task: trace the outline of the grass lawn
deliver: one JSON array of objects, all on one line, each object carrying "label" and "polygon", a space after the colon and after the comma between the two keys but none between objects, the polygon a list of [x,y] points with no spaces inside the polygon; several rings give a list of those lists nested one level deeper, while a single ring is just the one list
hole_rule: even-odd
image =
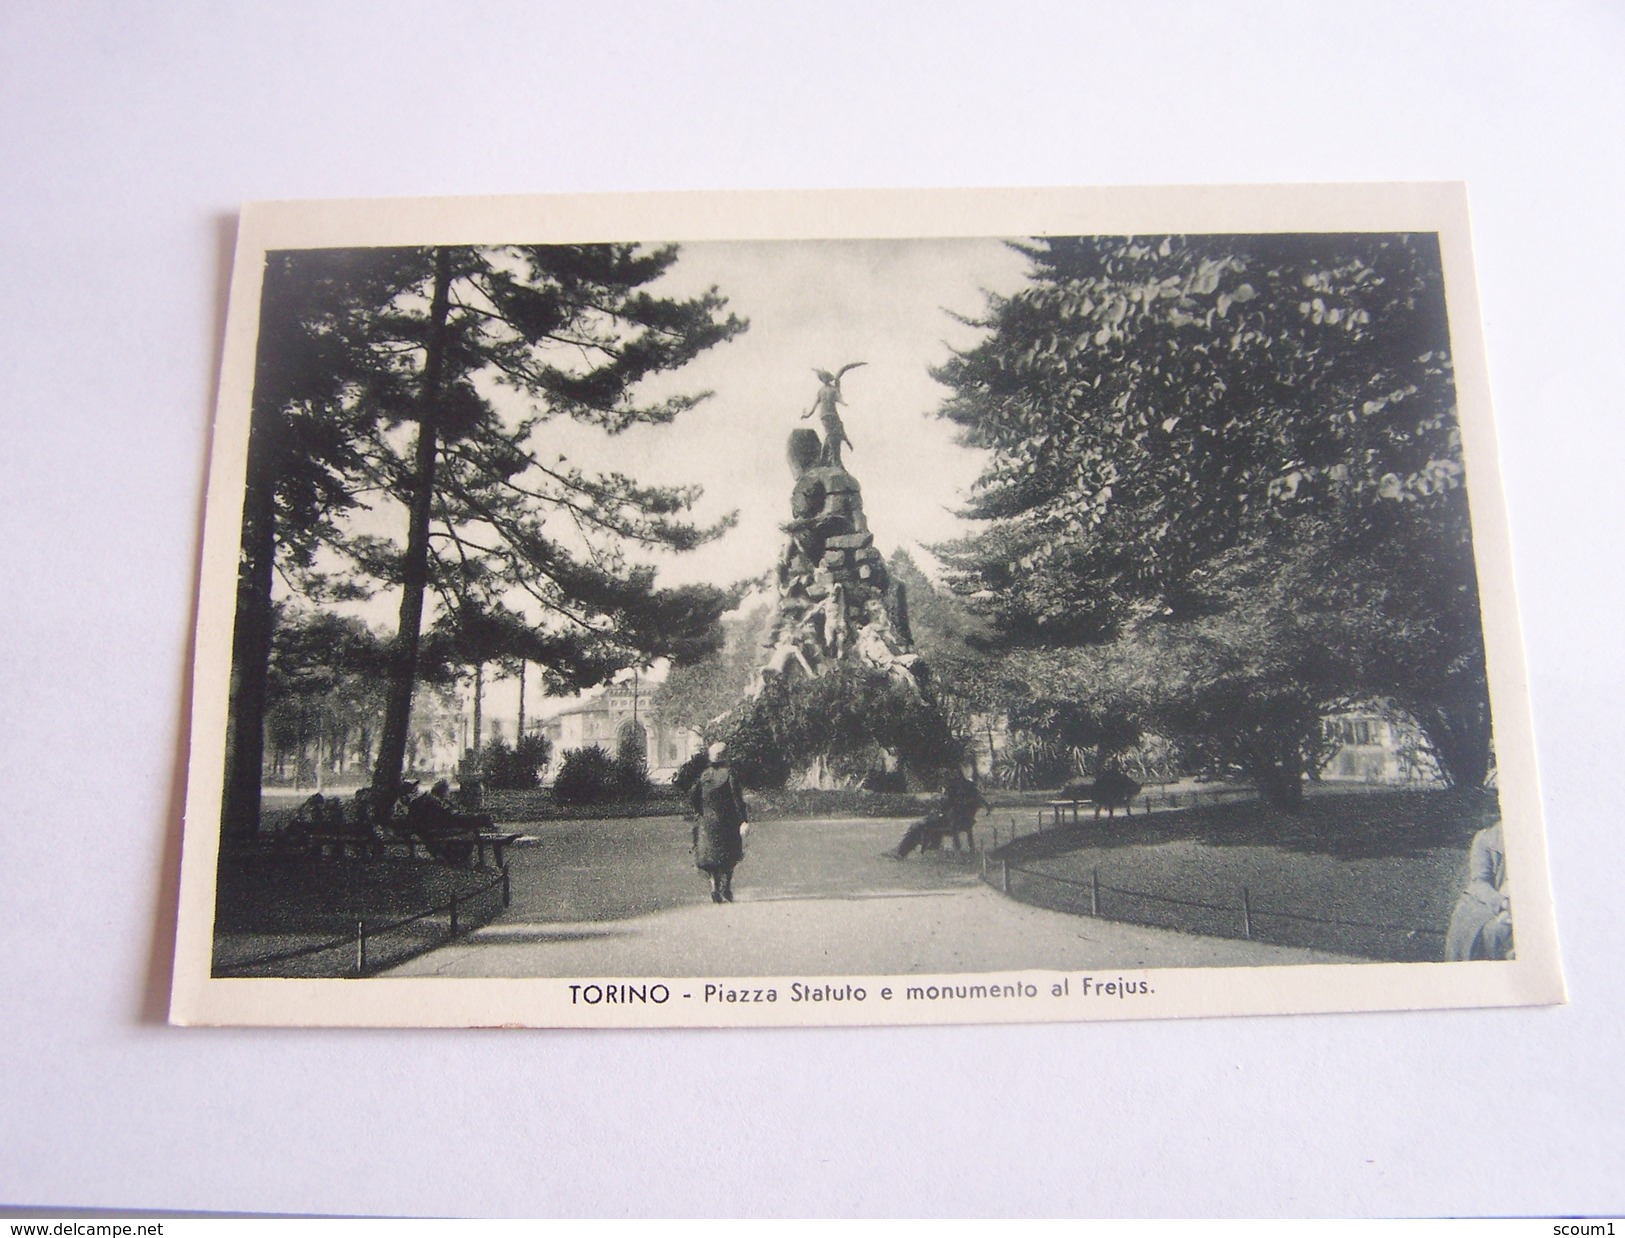
[{"label": "grass lawn", "polygon": [[[364,860],[319,860],[310,855],[277,856],[267,851],[256,850],[222,855],[217,892],[214,967],[234,975],[316,977],[352,974],[355,961],[355,928],[358,918],[368,926],[368,970],[394,963],[444,941],[450,929],[448,912],[378,934],[378,928],[459,898],[459,928],[483,923],[502,910],[500,887],[481,893],[498,875],[497,869],[458,867],[399,857]],[[335,940],[342,942],[331,949],[262,966],[248,966],[250,961]]]},{"label": "grass lawn", "polygon": [[1432,791],[1373,791],[1310,795],[1297,816],[1254,802],[1219,804],[1126,819],[1120,815],[1021,837],[996,853],[1011,864],[1010,893],[1025,902],[1074,913],[1088,913],[1096,874],[1100,885],[1100,914],[1106,918],[1219,936],[1243,936],[1243,888],[1251,908],[1251,937],[1276,944],[1318,948],[1388,961],[1441,960],[1444,931],[1464,880],[1466,856],[1472,834],[1494,816],[1495,801],[1479,794]]}]

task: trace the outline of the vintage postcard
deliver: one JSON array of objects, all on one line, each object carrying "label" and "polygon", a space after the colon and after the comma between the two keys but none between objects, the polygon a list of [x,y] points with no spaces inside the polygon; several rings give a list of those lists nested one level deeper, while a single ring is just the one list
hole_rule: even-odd
[{"label": "vintage postcard", "polygon": [[1563,992],[1463,187],[1424,185],[709,194],[250,204],[241,215],[208,492],[172,1019],[193,1024],[643,1027],[1041,1021],[1556,1003]]}]

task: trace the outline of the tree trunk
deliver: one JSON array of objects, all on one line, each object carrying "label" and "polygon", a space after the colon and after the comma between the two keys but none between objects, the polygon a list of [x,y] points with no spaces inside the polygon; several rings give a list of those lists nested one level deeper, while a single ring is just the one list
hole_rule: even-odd
[{"label": "tree trunk", "polygon": [[525,731],[525,713],[526,659],[520,658],[518,678],[519,684],[519,692],[516,741],[515,746],[517,750],[518,743],[524,739]]},{"label": "tree trunk", "polygon": [[1301,810],[1303,798],[1303,762],[1301,748],[1302,735],[1261,728],[1238,738],[1236,746],[1242,766],[1268,804],[1294,814]]},{"label": "tree trunk", "polygon": [[1417,715],[1436,757],[1453,786],[1464,789],[1482,788],[1489,772],[1492,731],[1487,701],[1469,701],[1463,704],[1434,703],[1420,710]]},{"label": "tree trunk", "polygon": [[446,348],[446,325],[449,313],[450,252],[444,246],[435,251],[435,278],[426,346],[407,544],[402,566],[403,588],[398,629],[391,655],[389,695],[372,785],[379,793],[392,797],[400,786],[406,752],[428,574],[430,520],[438,452],[437,427]]},{"label": "tree trunk", "polygon": [[275,561],[275,457],[279,448],[279,413],[262,413],[251,430],[230,680],[222,822],[224,832],[239,837],[252,837],[259,831],[268,677],[273,625],[272,590]]},{"label": "tree trunk", "polygon": [[473,747],[477,751],[482,747],[483,671],[483,663],[476,663],[474,668],[473,691]]}]

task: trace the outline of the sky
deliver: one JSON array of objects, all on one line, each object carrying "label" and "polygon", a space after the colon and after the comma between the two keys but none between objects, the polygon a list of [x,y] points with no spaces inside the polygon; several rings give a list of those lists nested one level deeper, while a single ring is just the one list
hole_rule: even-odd
[{"label": "sky", "polygon": [[987,291],[1009,293],[1023,284],[1027,260],[996,239],[701,243],[684,245],[678,262],[654,291],[691,296],[713,285],[728,299],[728,310],[750,320],[749,330],[646,388],[647,394],[712,390],[713,397],[666,427],[640,427],[613,438],[588,428],[553,423],[542,441],[584,467],[612,466],[646,482],[701,483],[706,492],[696,514],[704,523],[736,510],[739,523],[719,540],[690,553],[656,557],[663,583],[728,582],[767,572],[779,549],[793,480],[784,456],[790,430],[819,423],[801,420],[820,388],[814,370],[865,362],[842,379],[844,425],[853,444],[842,458],[862,486],[869,524],[882,551],[927,546],[963,534],[969,527],[953,514],[983,466],[982,454],[956,445],[954,427],[933,415],[948,391],[929,377],[929,369],[981,336],[951,315],[977,316],[985,310]]}]

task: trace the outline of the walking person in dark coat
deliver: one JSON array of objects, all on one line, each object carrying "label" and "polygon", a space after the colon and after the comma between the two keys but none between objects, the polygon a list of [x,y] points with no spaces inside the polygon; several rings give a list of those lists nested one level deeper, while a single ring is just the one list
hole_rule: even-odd
[{"label": "walking person in dark coat", "polygon": [[697,868],[709,874],[712,886],[712,901],[718,903],[733,901],[732,874],[743,853],[743,836],[748,830],[747,812],[742,789],[726,762],[726,745],[719,742],[711,745],[708,753],[709,765],[699,777],[690,793],[690,803],[698,818],[693,831],[693,848]]}]

